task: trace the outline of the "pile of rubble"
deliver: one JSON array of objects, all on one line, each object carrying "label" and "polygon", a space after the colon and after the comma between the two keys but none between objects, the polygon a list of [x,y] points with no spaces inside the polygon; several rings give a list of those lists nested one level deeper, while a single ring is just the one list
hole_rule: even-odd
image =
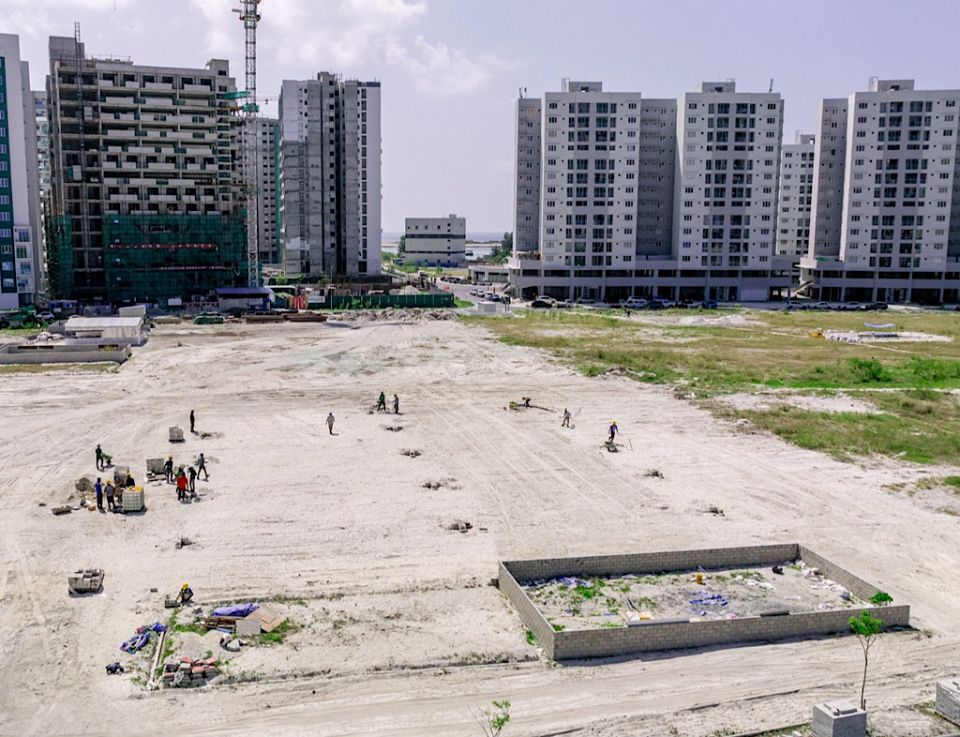
[{"label": "pile of rubble", "polygon": [[380,321],[410,323],[425,321],[448,320],[456,319],[457,313],[452,309],[414,309],[387,308],[378,310],[353,310],[331,313],[331,319],[348,322],[359,321]]},{"label": "pile of rubble", "polygon": [[188,657],[182,657],[177,661],[172,661],[164,664],[163,682],[166,687],[185,688],[200,686],[204,685],[220,674],[216,659],[212,658],[200,659],[192,659]]}]

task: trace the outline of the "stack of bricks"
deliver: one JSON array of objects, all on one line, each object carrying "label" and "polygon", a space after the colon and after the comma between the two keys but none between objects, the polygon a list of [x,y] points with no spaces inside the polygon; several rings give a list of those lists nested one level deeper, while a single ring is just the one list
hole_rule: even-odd
[{"label": "stack of bricks", "polygon": [[219,674],[219,670],[216,664],[216,659],[212,658],[204,659],[192,659],[188,657],[181,657],[179,662],[174,661],[165,664],[163,678],[165,686],[169,687],[186,688],[204,685]]},{"label": "stack of bricks", "polygon": [[937,712],[942,716],[955,724],[960,725],[960,678],[940,680],[936,685],[936,694],[935,707]]},{"label": "stack of bricks", "polygon": [[867,731],[867,713],[848,701],[840,700],[815,705],[813,712],[812,729],[814,737],[866,737]]}]

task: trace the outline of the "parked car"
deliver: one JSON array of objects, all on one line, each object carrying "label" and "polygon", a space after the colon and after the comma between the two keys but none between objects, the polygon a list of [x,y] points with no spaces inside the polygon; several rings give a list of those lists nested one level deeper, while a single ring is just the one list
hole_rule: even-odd
[{"label": "parked car", "polygon": [[591,305],[595,304],[596,300],[588,297],[581,297],[576,300],[577,304],[587,305]]},{"label": "parked car", "polygon": [[866,307],[858,301],[852,301],[840,304],[840,309],[844,311],[860,311]]},{"label": "parked car", "polygon": [[46,311],[38,314],[37,316],[42,320],[47,323],[54,322],[56,319],[55,315],[52,312]]},{"label": "parked car", "polygon": [[501,302],[503,301],[500,295],[494,292],[488,295],[488,299],[493,302]]},{"label": "parked car", "polygon": [[530,302],[530,307],[536,309],[549,309],[554,307],[554,303],[552,299],[539,297]]},{"label": "parked car", "polygon": [[872,302],[865,306],[865,309],[873,311],[882,311],[888,309],[888,304],[884,302]]},{"label": "parked car", "polygon": [[707,299],[703,300],[700,306],[704,309],[718,309],[719,305],[717,299]]},{"label": "parked car", "polygon": [[656,303],[660,305],[659,309],[666,309],[671,308],[676,306],[676,303],[668,299],[661,297],[653,297],[650,303],[652,305]]},{"label": "parked car", "polygon": [[646,299],[634,297],[630,297],[625,300],[621,303],[623,307],[634,309],[642,309],[646,307],[648,303]]},{"label": "parked car", "polygon": [[560,301],[556,301],[553,306],[557,308],[569,309],[572,308],[573,304],[570,300],[564,300]]},{"label": "parked car", "polygon": [[828,302],[824,301],[818,301],[810,305],[810,310],[828,310],[832,309],[832,305]]}]

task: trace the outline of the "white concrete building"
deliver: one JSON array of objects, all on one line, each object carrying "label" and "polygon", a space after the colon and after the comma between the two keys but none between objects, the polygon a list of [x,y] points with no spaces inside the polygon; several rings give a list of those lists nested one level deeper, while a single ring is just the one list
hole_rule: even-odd
[{"label": "white concrete building", "polygon": [[322,72],[314,80],[283,81],[280,98],[281,154],[281,221],[284,270],[292,274],[325,275],[334,279],[380,275],[381,221],[381,132],[380,83],[345,80],[334,74]]},{"label": "white concrete building", "polygon": [[405,218],[404,255],[405,262],[425,265],[462,267],[465,263],[466,245],[466,231],[465,218],[452,214],[447,217],[437,218]]},{"label": "white concrete building", "polygon": [[812,207],[812,192],[814,175],[815,135],[798,133],[795,143],[782,145],[779,187],[776,253],[782,255],[789,256],[799,264],[800,257],[806,255],[810,237],[810,215]]},{"label": "white concrete building", "polygon": [[678,102],[678,150],[674,200],[674,254],[683,270],[702,270],[708,273],[710,295],[729,300],[764,300],[769,298],[772,272],[781,273],[775,258],[778,186],[784,105],[779,93],[737,93],[734,81],[702,83],[700,92],[684,93]]},{"label": "white concrete building", "polygon": [[258,211],[258,228],[259,260],[262,265],[277,266],[281,264],[280,214],[280,124],[278,119],[268,118],[256,118],[257,149]]},{"label": "white concrete building", "polygon": [[960,159],[957,155],[960,90],[916,90],[913,80],[872,80],[868,91],[852,93],[846,100],[823,100],[816,155],[811,237],[807,256],[801,260],[802,279],[810,294],[821,299],[900,302],[957,302],[960,285]]},{"label": "white concrete building", "polygon": [[695,300],[711,295],[722,299],[767,299],[772,291],[789,289],[789,260],[774,258],[777,191],[783,109],[778,93],[737,93],[733,82],[707,83],[700,92],[673,99],[642,99],[640,93],[604,93],[601,83],[565,81],[560,93],[546,93],[541,100],[520,99],[517,109],[514,254],[509,263],[512,284],[525,297],[539,292],[560,298],[590,298],[614,301],[633,295]]},{"label": "white concrete building", "polygon": [[29,88],[29,65],[20,59],[19,38],[12,34],[0,34],[0,309],[16,308],[36,301],[42,266],[40,245],[41,229],[37,141],[33,94]]}]

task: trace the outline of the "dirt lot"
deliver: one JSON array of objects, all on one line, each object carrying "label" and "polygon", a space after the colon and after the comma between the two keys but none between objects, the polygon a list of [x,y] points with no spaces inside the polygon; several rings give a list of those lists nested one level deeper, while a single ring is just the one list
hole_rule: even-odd
[{"label": "dirt lot", "polygon": [[[479,735],[475,710],[503,697],[514,703],[505,737],[556,734],[702,737],[803,722],[817,699],[857,696],[862,659],[856,640],[843,638],[655,655],[601,663],[554,665],[538,660],[517,615],[490,584],[500,559],[801,541],[913,606],[915,632],[888,634],[873,648],[868,696],[889,736],[920,735],[912,705],[932,700],[935,679],[957,674],[958,518],[936,512],[936,502],[888,490],[952,468],[917,468],[892,461],[842,463],[760,433],[743,433],[659,387],[614,377],[584,378],[532,349],[499,344],[485,329],[453,322],[161,327],[118,373],[59,372],[0,376],[0,483],[5,492],[0,537],[0,734],[154,735],[159,732],[210,735]],[[131,675],[105,676],[106,663],[133,660],[117,649],[136,627],[165,617],[161,597],[188,580],[201,604],[245,599],[278,600],[297,628],[282,644],[243,651],[229,667],[237,682],[200,690],[145,693]],[[179,504],[171,490],[147,486],[147,514],[125,517],[81,511],[55,518],[49,508],[64,500],[78,475],[93,472],[96,443],[141,474],[145,458],[168,453],[167,427],[186,424],[191,407],[206,438],[189,436],[177,455],[207,454],[211,474],[195,504]],[[81,565],[106,568],[105,593],[90,598],[68,598],[65,575]],[[401,417],[368,414],[380,390],[400,394]],[[610,420],[618,420],[624,452],[610,454],[601,447]],[[549,410],[506,411],[505,404],[523,395]],[[211,646],[183,634],[179,646],[199,652]],[[575,414],[574,430],[559,427],[565,405]],[[329,411],[336,415],[335,436],[322,424]],[[197,543],[178,550],[173,543],[184,535]],[[947,487],[924,494],[953,496]]]},{"label": "dirt lot", "polygon": [[814,571],[799,561],[783,561],[778,574],[765,567],[738,568],[726,570],[669,572],[652,575],[631,575],[586,579],[568,577],[524,584],[528,594],[555,629],[585,629],[627,626],[632,613],[642,620],[685,619],[692,621],[707,621],[759,615],[774,610],[786,610],[797,613],[828,609],[849,608],[862,603],[842,586],[824,577],[812,575]]}]

